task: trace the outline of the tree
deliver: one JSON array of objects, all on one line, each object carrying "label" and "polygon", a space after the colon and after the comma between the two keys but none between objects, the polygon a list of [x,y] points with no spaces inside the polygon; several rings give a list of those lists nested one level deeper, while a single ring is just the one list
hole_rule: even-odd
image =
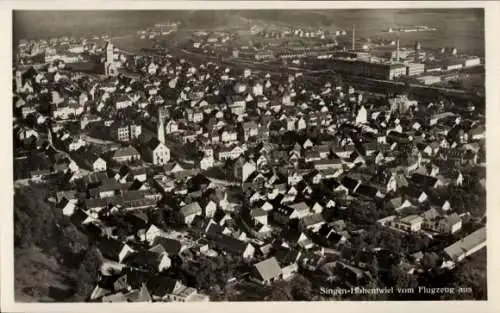
[{"label": "tree", "polygon": [[277,281],[272,285],[270,294],[267,298],[266,300],[271,301],[289,301],[293,300],[292,289],[289,283],[285,281]]},{"label": "tree", "polygon": [[394,287],[397,288],[413,288],[417,287],[418,283],[414,275],[409,274],[403,270],[401,268],[399,265],[395,265],[391,267],[391,269],[389,275],[390,278]]},{"label": "tree", "polygon": [[443,298],[450,299],[487,300],[487,260],[486,249],[483,249],[464,261],[456,267],[452,274],[451,282],[447,285],[451,287],[458,288],[470,287],[472,291],[471,293],[456,293],[448,295]]},{"label": "tree", "polygon": [[369,265],[369,270],[372,275],[373,279],[376,281],[378,281],[379,277],[379,265],[378,260],[376,256],[373,256],[373,257]]},{"label": "tree", "polygon": [[438,263],[439,261],[439,256],[434,252],[425,252],[421,261],[422,268],[427,271],[432,269],[439,265]]},{"label": "tree", "polygon": [[77,273],[77,279],[78,284],[76,292],[76,296],[87,299],[91,291],[93,290],[98,279],[98,276],[101,264],[101,258],[100,254],[95,246],[92,246],[87,252],[82,260]]},{"label": "tree", "polygon": [[73,224],[69,224],[66,226],[62,226],[58,231],[61,237],[65,238],[66,240],[57,241],[57,246],[55,250],[56,254],[60,259],[59,261],[64,264],[71,267],[78,267],[80,263],[82,257],[88,249],[89,245],[89,240],[87,236],[83,233]]},{"label": "tree", "polygon": [[296,274],[291,281],[291,292],[294,299],[295,300],[311,300],[312,296],[312,288],[311,283],[307,278],[302,275],[298,274]]}]

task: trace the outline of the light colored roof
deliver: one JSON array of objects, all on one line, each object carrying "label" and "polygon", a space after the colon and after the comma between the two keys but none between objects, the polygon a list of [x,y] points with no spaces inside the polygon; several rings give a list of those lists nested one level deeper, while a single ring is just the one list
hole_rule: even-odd
[{"label": "light colored roof", "polygon": [[303,223],[307,226],[315,225],[320,223],[325,222],[325,221],[321,213],[317,213],[317,214],[310,215],[303,218]]},{"label": "light colored roof", "polygon": [[309,211],[310,209],[308,205],[304,202],[301,202],[297,203],[289,205],[290,208],[292,208],[297,211]]},{"label": "light colored roof", "polygon": [[268,213],[261,208],[255,208],[251,210],[251,213],[250,211],[252,217],[267,216]]},{"label": "light colored roof", "polygon": [[456,242],[444,249],[444,251],[452,260],[456,259],[463,254],[471,250],[476,247],[482,243],[486,242],[486,229],[487,228],[483,227]]},{"label": "light colored roof", "polygon": [[183,206],[180,210],[183,215],[184,216],[186,217],[195,214],[200,214],[202,211],[202,209],[198,203],[199,202],[194,202],[187,205]]},{"label": "light colored roof", "polygon": [[400,219],[400,222],[405,223],[412,224],[420,222],[422,222],[423,218],[417,215],[410,215]]},{"label": "light colored roof", "polygon": [[453,225],[461,221],[461,220],[460,216],[456,213],[452,213],[452,214],[446,217],[446,223],[450,225]]},{"label": "light colored roof", "polygon": [[122,292],[118,292],[118,293],[110,295],[104,296],[102,299],[103,302],[126,302],[126,300],[127,300],[125,296]]},{"label": "light colored roof", "polygon": [[432,208],[422,213],[422,217],[425,219],[430,221],[435,219],[440,216],[439,212],[434,208]]},{"label": "light colored roof", "polygon": [[262,279],[266,281],[277,277],[282,274],[281,273],[281,269],[279,264],[275,257],[271,257],[254,265]]},{"label": "light colored roof", "polygon": [[389,201],[394,208],[398,208],[402,205],[403,201],[402,203],[402,199],[401,197],[398,197],[394,198],[389,200]]},{"label": "light colored roof", "polygon": [[114,154],[113,157],[116,158],[130,156],[139,155],[139,152],[132,146],[128,146],[128,147],[117,149]]}]

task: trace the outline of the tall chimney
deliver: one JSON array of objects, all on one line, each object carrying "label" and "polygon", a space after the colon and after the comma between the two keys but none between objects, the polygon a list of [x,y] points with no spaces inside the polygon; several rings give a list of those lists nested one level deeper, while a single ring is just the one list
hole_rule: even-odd
[{"label": "tall chimney", "polygon": [[399,43],[399,39],[397,39],[396,46],[396,61],[400,62],[399,61],[400,57],[399,50],[400,50]]},{"label": "tall chimney", "polygon": [[352,40],[352,49],[354,52],[355,48],[355,25],[353,25]]}]

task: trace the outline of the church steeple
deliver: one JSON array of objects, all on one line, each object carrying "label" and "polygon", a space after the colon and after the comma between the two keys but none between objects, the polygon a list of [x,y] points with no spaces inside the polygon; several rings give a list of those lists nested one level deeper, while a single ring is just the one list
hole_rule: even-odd
[{"label": "church steeple", "polygon": [[105,54],[106,59],[105,62],[113,62],[114,58],[114,48],[113,44],[109,41],[107,41],[105,45],[105,50],[106,56]]},{"label": "church steeple", "polygon": [[159,141],[163,144],[165,144],[165,132],[164,117],[160,110],[158,110],[158,123],[157,136]]},{"label": "church steeple", "polygon": [[118,73],[115,61],[114,60],[114,48],[113,44],[109,41],[107,41],[105,45],[105,64],[104,62],[105,74],[107,76],[116,76]]}]

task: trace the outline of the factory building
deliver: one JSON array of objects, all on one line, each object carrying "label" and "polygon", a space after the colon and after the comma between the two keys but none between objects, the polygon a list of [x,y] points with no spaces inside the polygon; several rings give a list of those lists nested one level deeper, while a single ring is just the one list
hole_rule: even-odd
[{"label": "factory building", "polygon": [[449,60],[444,60],[443,65],[443,70],[447,71],[458,70],[462,69],[463,67],[463,65],[462,60],[458,59],[447,59]]},{"label": "factory building", "polygon": [[406,75],[411,76],[415,76],[424,73],[425,69],[425,65],[421,63],[407,63],[406,66]]},{"label": "factory building", "polygon": [[467,57],[463,59],[463,67],[471,67],[481,65],[481,61],[479,57]]},{"label": "factory building", "polygon": [[425,71],[426,73],[441,72],[442,70],[442,65],[435,62],[431,62],[433,63],[427,63],[425,66]]},{"label": "factory building", "polygon": [[418,81],[426,85],[430,85],[438,83],[441,81],[441,77],[440,76],[436,76],[428,75],[426,76],[422,76],[417,78]]},{"label": "factory building", "polygon": [[348,74],[368,77],[387,80],[392,80],[398,77],[406,75],[407,70],[405,64],[393,63],[378,63],[356,60],[335,59],[332,63],[334,70],[340,73],[344,73]]}]

